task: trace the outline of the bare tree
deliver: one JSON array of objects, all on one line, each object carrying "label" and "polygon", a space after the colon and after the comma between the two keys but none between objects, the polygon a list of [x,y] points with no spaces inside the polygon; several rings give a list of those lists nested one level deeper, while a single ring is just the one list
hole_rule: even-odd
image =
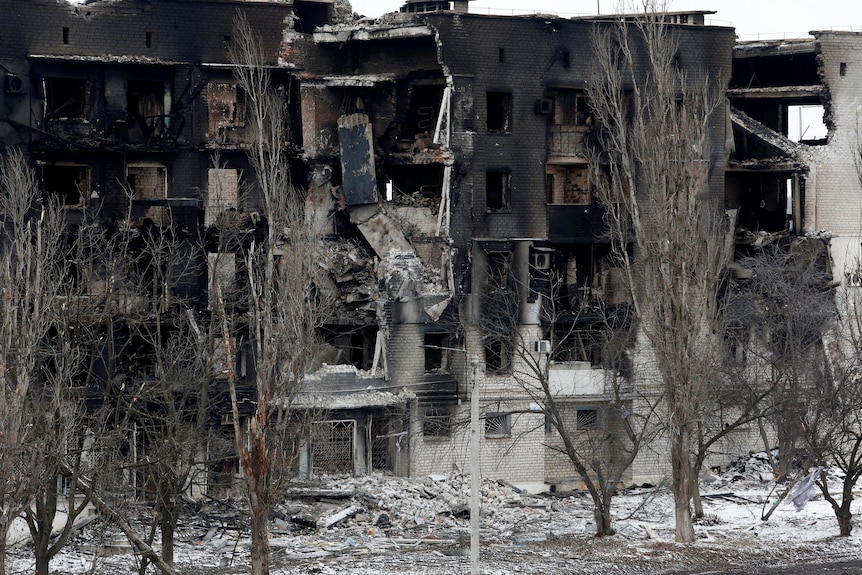
[{"label": "bare tree", "polygon": [[622,269],[631,295],[633,313],[654,357],[666,404],[671,445],[672,489],[675,501],[676,540],[694,541],[691,506],[695,477],[690,456],[709,383],[714,376],[716,289],[732,250],[732,237],[717,194],[709,195],[709,180],[713,149],[710,126],[722,102],[722,78],[710,79],[705,70],[684,71],[677,62],[678,47],[671,27],[657,13],[658,4],[646,2],[643,16],[621,20],[616,27],[596,27],[593,37],[594,59],[587,90],[597,127],[597,144],[591,157],[591,178],[597,197],[605,210],[605,222],[617,265]]},{"label": "bare tree", "polygon": [[[643,444],[648,443],[660,429],[654,424],[655,409],[660,397],[641,396],[632,384],[633,373],[630,354],[634,351],[634,327],[628,303],[609,304],[596,295],[600,290],[566,284],[566,273],[556,269],[545,270],[529,269],[530,281],[518,281],[519,275],[508,259],[492,266],[487,274],[479,325],[486,341],[497,342],[501,355],[511,354],[511,369],[513,379],[530,398],[543,407],[547,426],[555,430],[558,440],[546,443],[547,448],[566,457],[585,486],[593,501],[597,536],[614,534],[611,512],[613,496]],[[574,362],[598,363],[603,369],[601,412],[577,409],[571,390],[563,394],[554,381],[554,371]],[[525,307],[537,309],[538,326],[521,325]],[[546,349],[536,349],[537,336],[548,345]]]},{"label": "bare tree", "polygon": [[[797,400],[805,409],[793,411],[802,444],[801,462],[805,467],[818,466],[825,469],[816,479],[816,484],[833,509],[838,523],[840,536],[849,536],[853,528],[851,504],[854,500],[854,489],[862,474],[862,365],[862,299],[856,286],[844,285],[835,299],[841,320],[835,324],[836,310],[822,322],[826,328],[835,327],[833,331],[811,329],[805,339],[820,357],[809,368],[807,384]],[[832,297],[832,292],[825,289],[832,283],[811,285],[809,297],[816,304],[818,298]],[[857,277],[862,269],[859,258],[849,264],[848,278]]]},{"label": "bare tree", "polygon": [[[242,12],[238,12],[235,22],[235,42],[231,48],[230,56],[238,83],[245,94],[247,120],[252,137],[249,155],[261,199],[265,221],[262,237],[253,239],[245,255],[247,275],[247,316],[223,314],[226,366],[231,399],[236,448],[242,470],[251,519],[251,558],[253,575],[266,575],[269,571],[268,519],[271,509],[281,496],[284,482],[293,473],[301,437],[299,421],[291,406],[316,349],[317,331],[325,308],[314,285],[320,269],[316,260],[316,236],[310,224],[313,205],[307,203],[305,193],[292,185],[285,136],[287,117],[286,101],[275,92],[260,41]],[[250,355],[255,405],[246,430],[242,427],[237,390],[239,379],[231,359],[240,346]],[[222,288],[215,281],[211,288],[217,294]],[[227,311],[220,297],[221,312]]]},{"label": "bare tree", "polygon": [[50,330],[50,315],[62,279],[63,259],[62,238],[64,223],[62,211],[56,203],[40,203],[40,192],[33,173],[21,152],[16,149],[7,149],[0,159],[0,417],[0,574],[5,573],[5,549],[8,530],[13,519],[21,514],[31,503],[33,473],[39,471],[41,450],[33,448],[35,425],[42,423],[30,408],[44,354],[43,344]]},{"label": "bare tree", "polygon": [[[142,475],[146,491],[154,497],[153,523],[146,541],[151,546],[157,525],[161,536],[161,557],[165,564],[173,565],[174,536],[183,506],[183,498],[189,491],[203,465],[204,434],[209,404],[210,383],[213,377],[213,351],[195,316],[192,303],[182,297],[182,285],[194,282],[202,270],[196,238],[180,237],[175,222],[169,220],[162,227],[147,227],[141,234],[135,274],[128,279],[136,286],[146,317],[129,323],[130,337],[133,342],[138,360],[127,375],[132,394],[122,395],[118,405],[139,431],[144,452],[130,465]],[[145,556],[139,570],[144,574],[147,561]]]}]

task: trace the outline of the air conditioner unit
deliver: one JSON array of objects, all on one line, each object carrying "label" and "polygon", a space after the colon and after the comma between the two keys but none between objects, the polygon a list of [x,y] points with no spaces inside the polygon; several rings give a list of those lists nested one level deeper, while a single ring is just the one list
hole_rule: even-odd
[{"label": "air conditioner unit", "polygon": [[534,353],[551,353],[551,342],[548,340],[539,340],[534,342]]},{"label": "air conditioner unit", "polygon": [[16,74],[6,74],[4,82],[4,92],[7,94],[26,94],[26,82],[24,77]]},{"label": "air conditioner unit", "polygon": [[554,100],[550,98],[544,98],[536,101],[535,110],[536,114],[541,115],[552,115],[554,112]]},{"label": "air conditioner unit", "polygon": [[548,252],[530,252],[530,266],[538,270],[546,270],[550,269],[551,265],[551,254]]}]

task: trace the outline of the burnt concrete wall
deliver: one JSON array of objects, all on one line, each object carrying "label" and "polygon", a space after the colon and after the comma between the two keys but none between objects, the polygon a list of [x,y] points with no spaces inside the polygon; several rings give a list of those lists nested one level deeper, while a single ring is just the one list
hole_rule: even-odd
[{"label": "burnt concrete wall", "polygon": [[170,61],[205,62],[226,62],[225,39],[233,37],[232,22],[238,9],[244,10],[262,41],[265,54],[271,55],[274,63],[281,44],[283,27],[292,27],[293,2],[245,2],[237,0],[124,0],[75,6],[63,0],[0,0],[3,19],[0,25],[0,52],[4,57],[23,58],[30,54],[89,56],[120,55],[143,59],[148,58]]},{"label": "burnt concrete wall", "polygon": [[[479,15],[435,14],[425,17],[439,32],[441,60],[455,79],[455,111],[453,148],[461,163],[457,167],[456,184],[460,195],[452,201],[463,208],[459,215],[453,214],[453,236],[455,224],[468,225],[465,215],[471,211],[474,237],[547,237],[547,226],[544,163],[548,159],[547,140],[548,117],[536,113],[536,101],[548,97],[548,87],[584,88],[591,64],[591,30],[595,24],[589,22],[533,17],[504,18]],[[674,30],[680,45],[679,65],[691,73],[705,71],[712,80],[730,74],[731,50],[736,38],[732,28],[681,27]],[[726,161],[725,138],[725,113],[715,113],[712,121],[713,169],[710,180],[711,194],[717,199],[722,198],[723,170]],[[487,171],[508,171],[511,175],[509,209],[492,211],[487,209],[485,197]],[[488,92],[511,93],[511,122],[504,132],[488,130]]]}]

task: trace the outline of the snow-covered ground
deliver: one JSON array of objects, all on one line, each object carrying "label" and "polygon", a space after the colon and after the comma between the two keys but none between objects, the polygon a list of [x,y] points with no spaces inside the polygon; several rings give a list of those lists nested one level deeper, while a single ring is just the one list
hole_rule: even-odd
[{"label": "snow-covered ground", "polygon": [[[481,571],[486,575],[521,574],[644,574],[689,573],[733,567],[862,558],[862,527],[849,538],[837,538],[837,524],[830,506],[817,495],[801,510],[782,502],[766,522],[760,519],[784,488],[762,480],[769,468],[752,458],[721,477],[703,484],[705,519],[696,523],[697,544],[674,544],[672,497],[664,486],[632,488],[614,498],[616,536],[595,538],[590,499],[585,493],[532,496],[486,478],[483,484]],[[358,575],[375,574],[446,575],[469,572],[468,478],[455,473],[416,480],[377,475],[365,477],[328,477],[315,484],[296,485],[271,523],[272,574],[283,575],[352,573]],[[248,525],[239,502],[209,501],[197,507],[181,522],[175,556],[179,571],[190,575],[248,573]],[[137,556],[115,527],[97,521],[83,528],[51,564],[52,572],[67,574],[137,574]],[[7,573],[33,573],[32,549],[20,544],[8,552]],[[138,508],[138,520],[145,521],[150,511],[143,505]],[[852,512],[862,514],[859,504],[854,503]]]}]

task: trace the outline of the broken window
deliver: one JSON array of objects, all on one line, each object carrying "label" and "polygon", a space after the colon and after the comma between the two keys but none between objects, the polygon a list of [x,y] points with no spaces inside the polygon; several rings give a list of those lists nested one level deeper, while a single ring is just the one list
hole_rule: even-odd
[{"label": "broken window", "polygon": [[129,118],[130,141],[147,141],[156,136],[160,136],[164,128],[165,100],[166,95],[164,83],[156,81],[149,81],[129,80],[127,84],[127,110]]},{"label": "broken window", "polygon": [[425,367],[425,372],[434,372],[446,370],[448,367],[448,350],[446,349],[447,337],[447,333],[424,333]]},{"label": "broken window", "polygon": [[207,89],[209,128],[209,137],[223,137],[226,130],[244,127],[245,123],[245,92],[235,83],[213,83],[208,84]]},{"label": "broken window", "polygon": [[500,337],[489,337],[485,343],[485,359],[486,371],[490,374],[505,374],[511,372],[512,356],[512,346],[509,340]]},{"label": "broken window", "polygon": [[487,92],[487,105],[486,114],[487,132],[507,133],[511,132],[512,111],[512,94],[507,92]]},{"label": "broken window", "polygon": [[333,325],[324,326],[322,331],[325,342],[334,348],[337,356],[331,359],[329,363],[338,364],[350,364],[357,368],[366,370],[371,369],[373,363],[374,351],[377,338],[377,332],[376,327],[370,326]]},{"label": "broken window", "polygon": [[89,167],[78,165],[44,165],[42,169],[42,178],[45,189],[49,197],[57,198],[62,206],[80,206],[84,201],[89,199],[90,193]]},{"label": "broken window", "polygon": [[144,210],[143,214],[133,210],[132,219],[147,218],[160,225],[165,224],[169,219],[168,209],[160,200],[164,200],[167,196],[167,171],[164,166],[154,165],[131,165],[127,167],[126,180],[127,186],[132,195],[133,203]]},{"label": "broken window", "polygon": [[557,165],[547,164],[546,169],[546,184],[549,203],[558,204],[583,205],[589,205],[591,201],[589,174],[589,165]]},{"label": "broken window", "polygon": [[787,137],[796,142],[815,144],[825,143],[828,130],[823,120],[824,114],[824,107],[821,105],[792,105],[787,107],[788,128]]},{"label": "broken window", "polygon": [[602,330],[589,328],[579,329],[566,325],[555,326],[554,340],[555,344],[552,351],[552,359],[557,362],[588,362],[593,366],[599,367],[603,365],[603,345],[606,338]]},{"label": "broken window", "polygon": [[391,179],[391,189],[387,183],[387,194],[391,193],[387,200],[393,201],[401,205],[430,208],[435,215],[439,208],[444,178],[444,170],[442,165],[411,165],[409,166],[387,166],[386,173]]},{"label": "broken window", "polygon": [[422,432],[424,437],[447,437],[451,436],[452,428],[452,421],[451,408],[447,406],[437,405],[425,407],[422,425]]},{"label": "broken window", "polygon": [[578,408],[576,411],[576,426],[578,430],[598,429],[600,421],[598,408]]},{"label": "broken window", "polygon": [[223,168],[209,168],[208,173],[207,198],[206,199],[204,221],[205,226],[217,225],[221,228],[235,229],[240,222],[238,221],[239,215],[237,211],[239,207],[239,170]]},{"label": "broken window", "polygon": [[44,117],[45,121],[60,119],[85,119],[87,110],[88,85],[86,80],[71,78],[44,78],[45,106]]},{"label": "broken window", "polygon": [[579,90],[559,90],[553,93],[554,103],[554,118],[553,122],[555,125],[574,126],[586,126],[592,124],[592,120],[586,98],[583,92]]},{"label": "broken window", "polygon": [[438,119],[445,86],[433,84],[429,85],[412,84],[409,91],[409,104],[405,120],[402,125],[399,137],[402,147],[407,146],[411,149],[426,147],[433,137]]},{"label": "broken window", "polygon": [[486,172],[486,209],[491,212],[502,212],[509,211],[510,207],[511,172],[504,170],[492,170]]},{"label": "broken window", "polygon": [[485,419],[485,438],[500,438],[509,437],[511,434],[511,418],[510,414],[492,413],[487,413]]}]

